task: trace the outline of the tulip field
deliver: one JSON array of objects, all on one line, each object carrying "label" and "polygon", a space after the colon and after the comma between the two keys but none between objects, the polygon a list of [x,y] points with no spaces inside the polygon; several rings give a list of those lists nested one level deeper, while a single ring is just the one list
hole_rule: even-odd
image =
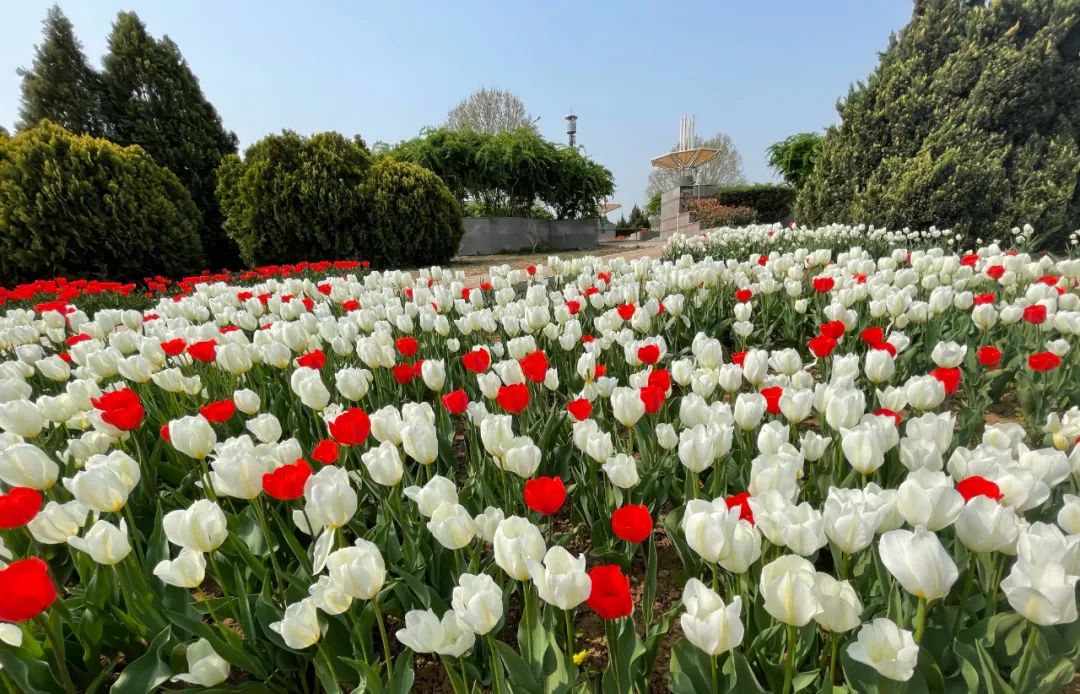
[{"label": "tulip field", "polygon": [[0,290],[0,687],[7,692],[145,692],[187,689],[218,692],[537,692],[1060,692],[1080,665],[1080,349],[1080,258],[1031,252],[1032,230],[985,242],[935,230],[916,232],[840,226],[811,229],[754,226],[671,240],[664,259],[552,258],[528,268],[495,267],[480,287],[468,288],[454,270],[375,271],[358,262],[308,264],[134,285],[51,280]]}]

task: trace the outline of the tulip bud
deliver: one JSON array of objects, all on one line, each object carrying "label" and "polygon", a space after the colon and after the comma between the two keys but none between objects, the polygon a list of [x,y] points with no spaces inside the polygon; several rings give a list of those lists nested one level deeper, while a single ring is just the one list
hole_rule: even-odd
[{"label": "tulip bud", "polygon": [[497,528],[493,538],[495,558],[496,563],[514,580],[527,580],[529,575],[527,559],[539,561],[544,557],[546,550],[544,539],[538,528],[525,518],[517,516],[512,516],[503,520]]},{"label": "tulip bud", "polygon": [[710,656],[718,656],[739,646],[743,641],[744,629],[740,617],[742,605],[741,596],[735,595],[730,604],[725,604],[722,598],[696,578],[691,578],[686,584],[682,597],[686,610],[679,621],[689,642]]},{"label": "tulip bud", "polygon": [[169,585],[190,589],[200,586],[204,580],[206,563],[204,554],[195,550],[185,549],[181,550],[179,554],[175,560],[162,560],[154,567],[153,572],[161,581]]},{"label": "tulip bud", "polygon": [[862,627],[858,633],[857,640],[848,647],[848,654],[854,660],[872,667],[882,676],[895,681],[909,681],[914,673],[919,654],[919,647],[915,642],[911,632],[900,628],[891,620],[884,618],[878,618]]},{"label": "tulip bud", "polygon": [[71,547],[89,554],[96,563],[104,565],[111,565],[119,563],[131,552],[131,546],[128,539],[126,523],[122,518],[119,522],[119,527],[103,519],[97,521],[83,537],[74,536],[68,539],[67,544]]},{"label": "tulip bud", "polygon": [[207,499],[200,499],[186,509],[171,511],[163,516],[163,529],[170,542],[183,548],[205,553],[213,551],[227,540],[228,532],[225,514],[217,504]]},{"label": "tulip bud", "polygon": [[501,590],[491,577],[486,574],[475,575],[466,573],[459,577],[458,586],[453,589],[451,605],[458,619],[477,635],[484,635],[491,631],[503,616],[503,598]]},{"label": "tulip bud", "polygon": [[538,596],[546,602],[563,610],[573,609],[588,599],[591,589],[591,581],[586,569],[586,560],[584,555],[574,556],[561,546],[552,546],[544,556],[542,563],[532,558],[526,558],[527,569],[537,589]]},{"label": "tulip bud", "polygon": [[287,606],[282,621],[270,623],[269,628],[280,635],[288,647],[297,650],[306,648],[318,642],[321,636],[316,607],[311,598],[307,598],[297,603]]},{"label": "tulip bud", "polygon": [[230,666],[228,662],[215,652],[211,644],[205,639],[201,638],[186,649],[185,655],[189,672],[176,675],[171,679],[192,684],[203,687],[215,687],[227,680],[230,670]]}]

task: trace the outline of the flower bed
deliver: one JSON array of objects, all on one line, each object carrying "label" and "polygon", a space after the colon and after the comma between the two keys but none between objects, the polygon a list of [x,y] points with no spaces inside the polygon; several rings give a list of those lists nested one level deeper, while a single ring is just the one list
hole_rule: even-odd
[{"label": "flower bed", "polygon": [[942,238],[835,227],[813,231],[752,227],[674,242],[667,261],[580,258],[494,272],[482,288],[468,289],[448,271],[366,273],[330,266],[283,275],[196,279],[141,308],[105,308],[100,295],[9,296],[0,325],[0,557],[0,678],[11,691],[150,691],[179,681],[217,691],[639,691],[1056,691],[1080,664],[1077,584],[1080,573],[1080,356],[1080,260],[1035,256],[991,245],[957,255],[932,246]]}]

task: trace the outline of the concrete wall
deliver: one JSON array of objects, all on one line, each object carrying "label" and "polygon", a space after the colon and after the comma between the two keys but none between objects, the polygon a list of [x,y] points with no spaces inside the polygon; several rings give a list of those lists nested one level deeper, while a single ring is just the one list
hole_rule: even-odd
[{"label": "concrete wall", "polygon": [[[720,187],[716,185],[683,185],[664,192],[661,197],[661,210],[659,230],[665,235],[670,235],[678,231],[686,233],[689,226],[688,216],[684,216],[687,210],[686,203],[693,199],[713,197]],[[692,230],[696,232],[696,228]]]},{"label": "concrete wall", "polygon": [[540,249],[564,250],[593,248],[597,246],[598,219],[564,220],[546,220],[530,218],[504,217],[464,218],[465,233],[458,249],[458,255],[484,255]]}]

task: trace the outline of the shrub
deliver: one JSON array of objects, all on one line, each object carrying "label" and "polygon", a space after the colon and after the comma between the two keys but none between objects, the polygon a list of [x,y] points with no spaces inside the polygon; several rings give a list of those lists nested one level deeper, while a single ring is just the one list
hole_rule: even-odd
[{"label": "shrub", "polygon": [[238,245],[244,261],[251,265],[259,265],[310,260],[354,258],[364,255],[357,244],[368,221],[362,189],[372,158],[361,139],[349,140],[334,131],[303,137],[292,131],[266,136],[248,148],[242,160],[235,155],[226,155],[218,172],[217,192],[225,218],[224,229]]},{"label": "shrub", "polygon": [[1045,0],[1026,2],[957,2],[953,0],[922,0],[915,4],[910,23],[893,37],[870,76],[852,87],[838,105],[841,122],[828,128],[812,173],[799,193],[799,221],[810,224],[855,221],[898,228],[918,228],[929,223],[974,237],[1000,238],[1014,227],[1030,222],[1050,246],[1063,247],[1070,232],[1080,226],[1080,112],[1074,107],[1080,97],[1080,38],[1076,3]]},{"label": "shrub", "polygon": [[692,221],[697,222],[700,228],[704,229],[745,225],[753,223],[756,219],[756,211],[746,206],[728,206],[720,204],[717,200],[709,198],[688,201],[687,206]]},{"label": "shrub", "polygon": [[158,164],[139,146],[122,147],[102,139],[72,133],[46,120],[10,138],[0,138],[0,275],[6,284],[58,276],[135,280],[154,275],[182,275],[202,268],[203,256],[198,234],[199,214],[190,196],[174,174]]},{"label": "shrub", "polygon": [[784,221],[791,214],[796,196],[796,190],[789,186],[766,184],[738,186],[721,188],[715,195],[716,200],[721,204],[727,206],[748,207],[756,212],[756,219],[763,223],[771,223]]},{"label": "shrub", "polygon": [[464,230],[461,207],[449,189],[437,175],[423,167],[381,156],[375,160],[361,193],[368,206],[370,223],[359,237],[359,252],[376,267],[398,267],[421,266],[447,262],[457,252]]}]

